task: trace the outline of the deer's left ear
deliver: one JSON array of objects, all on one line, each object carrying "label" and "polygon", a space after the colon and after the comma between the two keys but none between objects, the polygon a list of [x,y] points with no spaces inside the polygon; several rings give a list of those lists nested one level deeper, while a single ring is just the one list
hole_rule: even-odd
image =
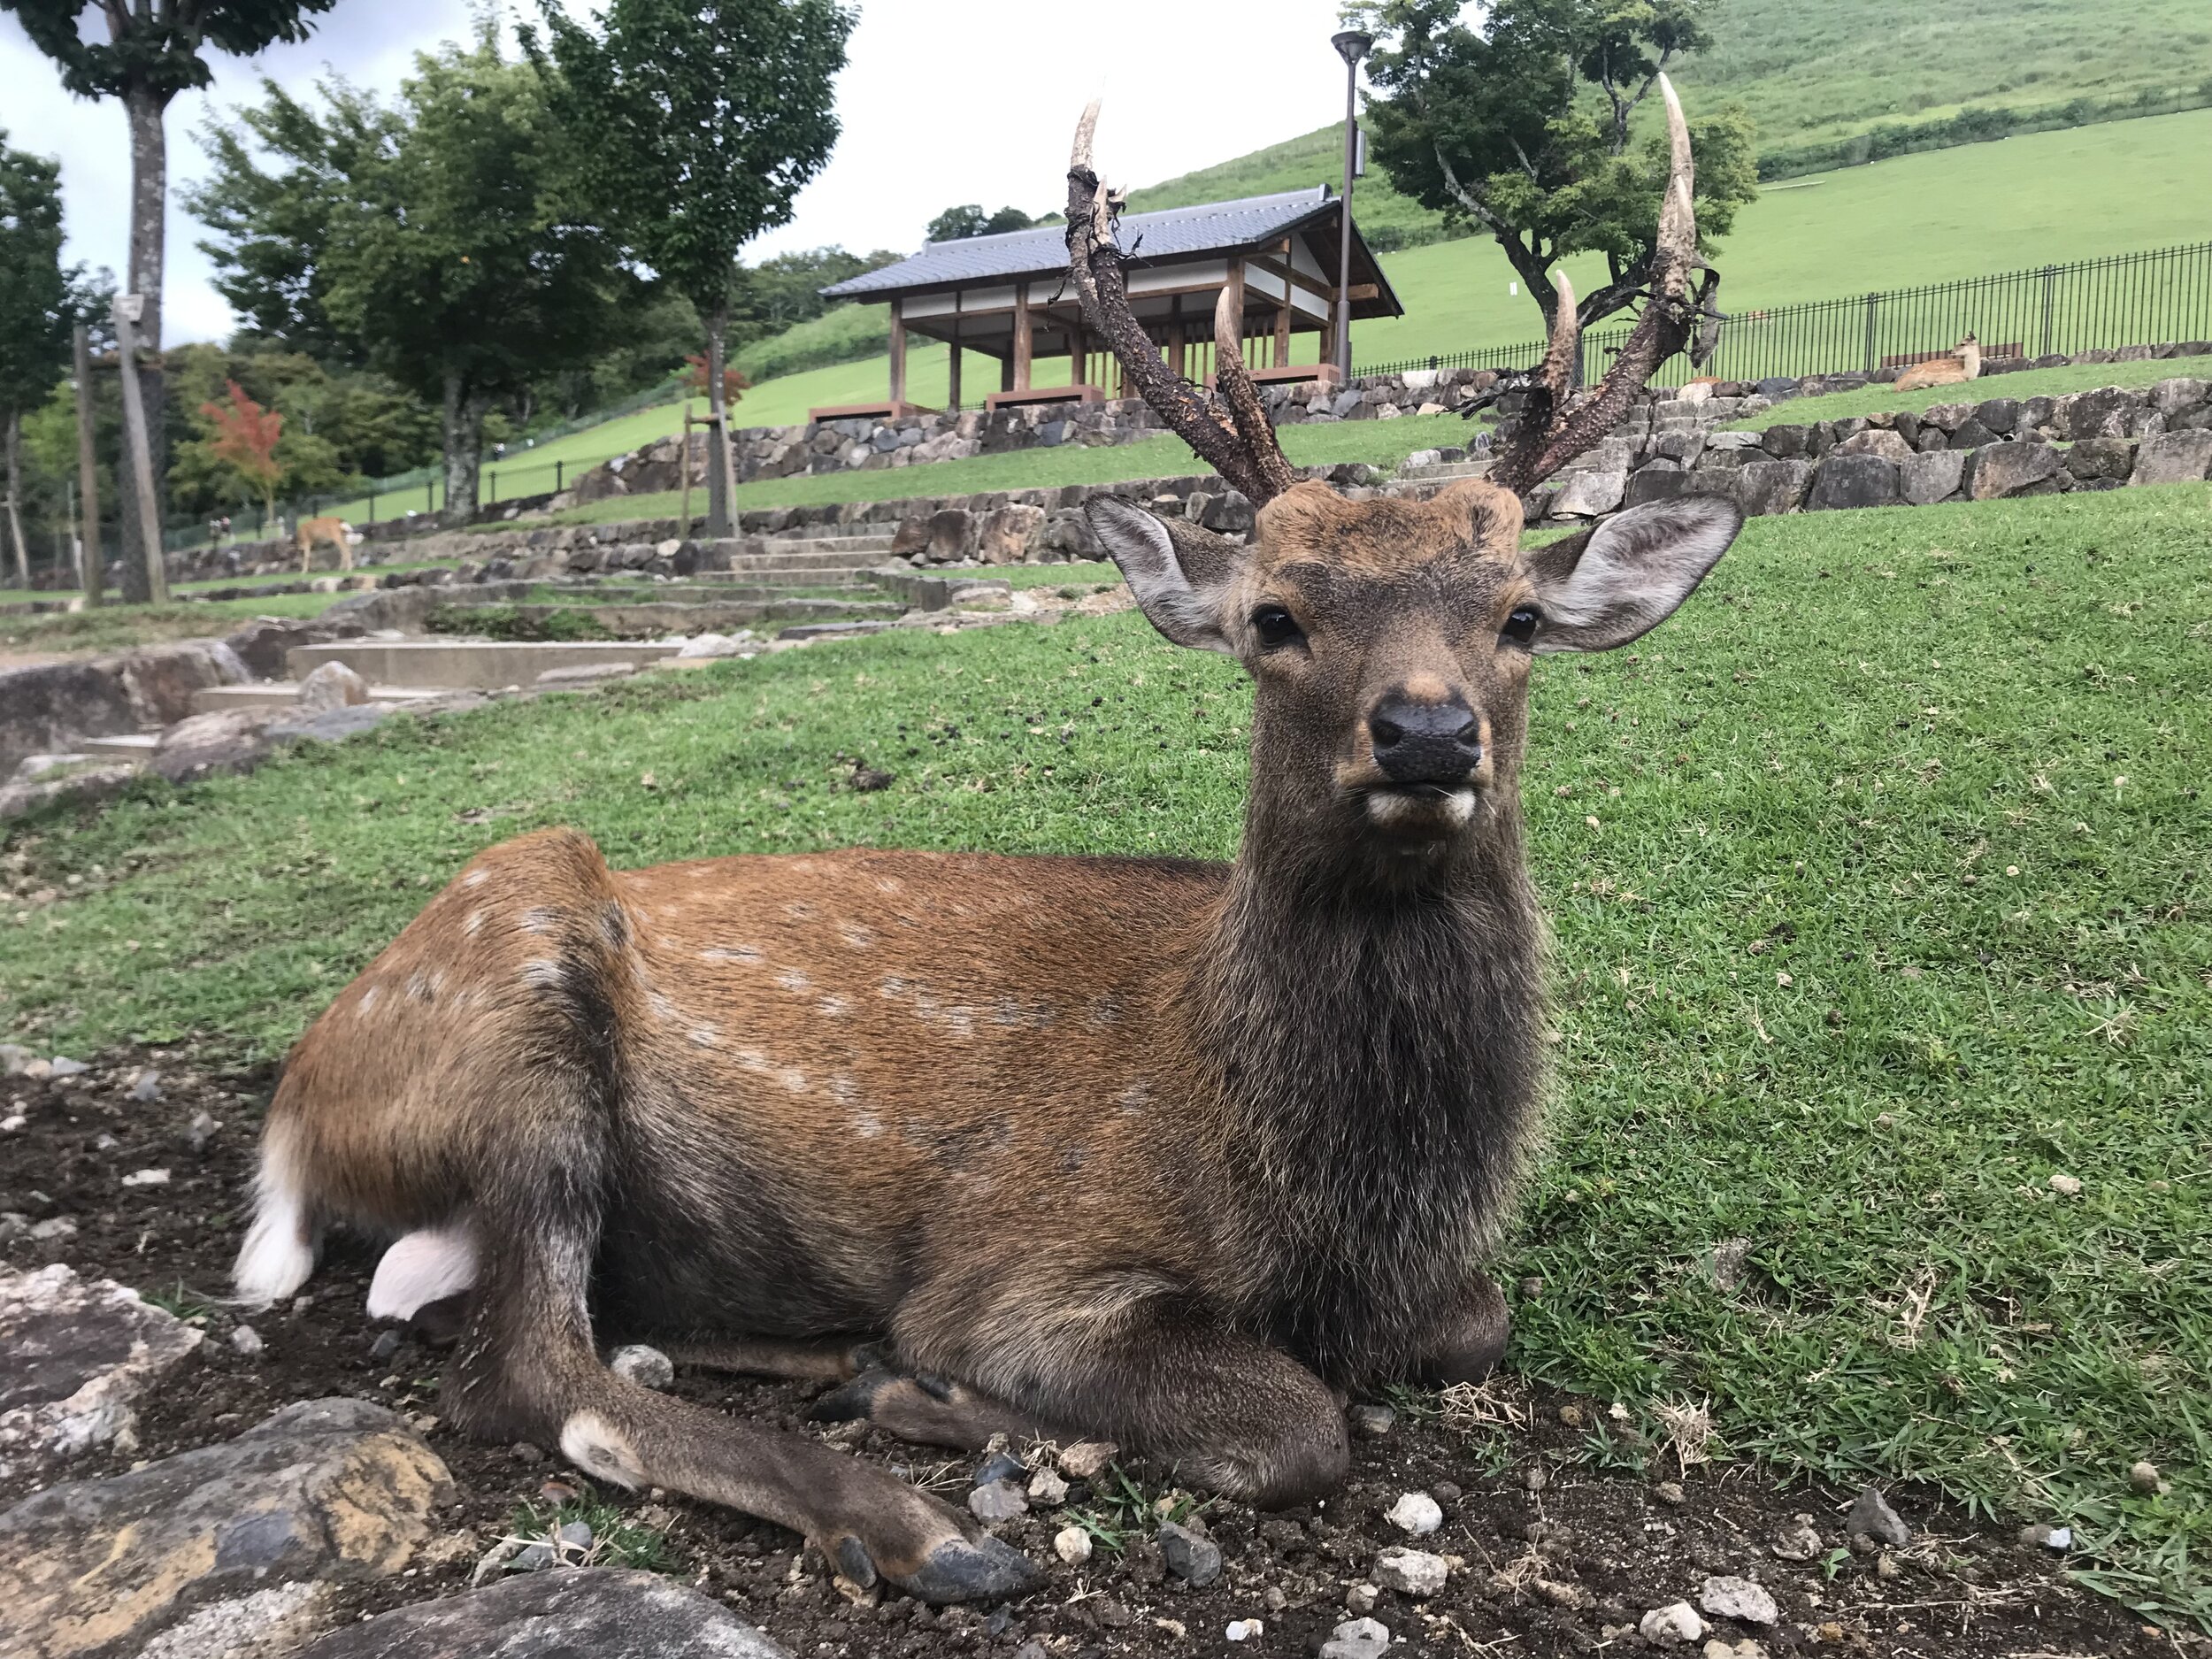
[{"label": "deer's left ear", "polygon": [[1241,549],[1194,525],[1164,520],[1141,507],[1116,497],[1098,497],[1085,505],[1087,521],[1125,578],[1141,611],[1163,635],[1178,645],[1228,653],[1233,649],[1220,610],[1240,567]]},{"label": "deer's left ear", "polygon": [[1689,496],[1624,511],[1589,531],[1525,552],[1523,559],[1535,587],[1541,621],[1532,645],[1536,652],[1594,651],[1613,649],[1640,637],[1677,610],[1723,555],[1741,528],[1744,515],[1732,503],[1716,497]]}]

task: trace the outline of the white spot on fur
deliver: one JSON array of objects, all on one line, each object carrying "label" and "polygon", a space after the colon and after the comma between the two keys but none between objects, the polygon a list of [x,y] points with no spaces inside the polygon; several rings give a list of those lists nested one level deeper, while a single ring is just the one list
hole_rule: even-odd
[{"label": "white spot on fur", "polygon": [[972,1035],[974,1024],[972,1010],[964,1004],[942,1010],[938,1023],[950,1034],[965,1040]]},{"label": "white spot on fur", "polygon": [[367,1311],[372,1318],[395,1320],[410,1319],[423,1306],[468,1289],[476,1282],[478,1264],[474,1242],[465,1228],[459,1225],[410,1232],[392,1245],[380,1260],[368,1294]]},{"label": "white spot on fur", "polygon": [[864,1139],[876,1138],[883,1133],[883,1125],[879,1118],[872,1111],[860,1111],[853,1115],[853,1123],[856,1133]]},{"label": "white spot on fur", "polygon": [[785,914],[791,919],[803,922],[817,919],[819,914],[818,908],[810,902],[802,901],[789,903],[784,907]]},{"label": "white spot on fur", "polygon": [[677,1012],[674,1004],[664,995],[657,992],[649,996],[649,1004],[651,1013],[657,1021],[665,1023],[674,1018]]},{"label": "white spot on fur", "polygon": [[703,1025],[693,1028],[687,1034],[688,1041],[700,1048],[710,1048],[715,1046],[718,1040],[718,1028],[711,1025]]},{"label": "white spot on fur", "polygon": [[364,988],[359,997],[358,1009],[363,1015],[368,1013],[380,997],[380,987],[372,984]]},{"label": "white spot on fur", "polygon": [[910,994],[912,988],[910,983],[901,976],[887,976],[880,983],[880,995],[887,999],[895,1000]]},{"label": "white spot on fur", "polygon": [[1122,1089],[1116,1097],[1116,1104],[1125,1112],[1140,1112],[1151,1103],[1152,1093],[1148,1080],[1138,1079]]},{"label": "white spot on fur", "polygon": [[756,947],[744,945],[730,948],[710,948],[700,952],[701,959],[709,963],[757,964],[763,960],[763,953]]},{"label": "white spot on fur", "polygon": [[895,894],[903,890],[902,883],[895,878],[886,877],[878,877],[874,884],[879,891],[887,894]]},{"label": "white spot on fur", "polygon": [[534,958],[524,963],[519,977],[523,984],[537,988],[557,988],[562,983],[561,967],[557,960],[546,958]]},{"label": "white spot on fur", "polygon": [[553,909],[539,907],[526,911],[519,924],[525,931],[536,934],[550,933],[558,918],[558,912]]},{"label": "white spot on fur", "polygon": [[307,1214],[292,1133],[280,1125],[264,1134],[257,1184],[256,1217],[234,1267],[234,1285],[238,1300],[252,1307],[265,1307],[295,1294],[311,1275],[315,1263],[315,1242]]},{"label": "white spot on fur", "polygon": [[486,914],[485,909],[480,907],[471,910],[465,920],[464,928],[465,935],[474,936],[481,928]]},{"label": "white spot on fur", "polygon": [[481,885],[488,878],[488,872],[480,869],[471,871],[462,878],[461,885],[467,888],[473,888]]},{"label": "white spot on fur", "polygon": [[818,1011],[826,1018],[843,1018],[850,1013],[852,1005],[847,998],[836,995],[824,997],[818,1005]]},{"label": "white spot on fur", "polygon": [[570,1463],[596,1478],[634,1490],[646,1485],[646,1472],[634,1448],[623,1435],[597,1413],[583,1409],[573,1413],[563,1425],[560,1440],[562,1451]]},{"label": "white spot on fur", "polygon": [[431,976],[419,970],[411,975],[407,986],[407,994],[412,1000],[427,1002],[434,997],[434,987]]},{"label": "white spot on fur", "polygon": [[1093,999],[1087,1010],[1087,1024],[1094,1029],[1103,1029],[1119,1022],[1123,1010],[1119,999],[1110,995],[1104,995]]},{"label": "white spot on fur", "polygon": [[787,1090],[795,1094],[804,1092],[809,1085],[806,1074],[798,1067],[785,1067],[778,1074],[779,1079]]},{"label": "white spot on fur", "polygon": [[856,1081],[851,1074],[840,1072],[832,1076],[826,1085],[826,1091],[833,1100],[841,1104],[849,1104],[858,1098],[859,1091]]},{"label": "white spot on fur", "polygon": [[856,923],[848,922],[841,925],[838,931],[841,941],[852,949],[871,949],[876,941],[876,935],[872,930]]},{"label": "white spot on fur", "polygon": [[761,1050],[747,1048],[735,1051],[733,1058],[738,1065],[748,1071],[764,1072],[771,1069],[766,1056]]},{"label": "white spot on fur", "polygon": [[803,992],[810,988],[811,982],[807,973],[795,968],[789,968],[778,974],[775,982],[782,988],[794,993]]}]

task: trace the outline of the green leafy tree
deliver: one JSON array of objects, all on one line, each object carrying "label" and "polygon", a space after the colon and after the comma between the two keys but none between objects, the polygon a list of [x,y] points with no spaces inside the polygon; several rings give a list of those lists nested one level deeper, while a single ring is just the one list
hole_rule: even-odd
[{"label": "green leafy tree", "polygon": [[[476,508],[488,417],[558,372],[588,363],[620,333],[623,289],[616,245],[588,213],[549,102],[549,78],[538,65],[503,62],[489,24],[471,45],[419,56],[394,109],[339,82],[324,85],[325,115],[269,88],[268,103],[246,124],[275,166],[267,173],[247,150],[216,152],[217,177],[196,201],[221,211],[211,250],[230,280],[257,285],[274,321],[309,338],[319,328],[357,348],[362,361],[440,411],[449,523],[465,524]],[[312,232],[302,261],[288,269],[258,254],[296,223]]]},{"label": "green leafy tree", "polygon": [[1019,209],[1009,205],[987,215],[979,204],[972,204],[949,208],[930,221],[925,230],[927,240],[935,242],[968,239],[1029,228],[1037,222]]},{"label": "green leafy tree", "polygon": [[[166,188],[165,111],[178,93],[210,83],[207,49],[241,56],[255,55],[273,43],[307,39],[311,16],[330,10],[333,0],[0,0],[0,8],[14,14],[35,45],[59,66],[65,88],[82,97],[117,97],[125,104],[132,165],[127,289],[145,300],[138,331],[150,355],[161,346]],[[157,489],[165,471],[163,379],[157,361],[140,365]],[[128,600],[147,598],[148,574],[135,559],[124,561],[124,593]],[[134,526],[138,508],[134,491],[120,492],[127,530]]]},{"label": "green leafy tree", "polygon": [[[541,0],[547,40],[523,30],[525,49],[558,65],[552,100],[601,212],[635,258],[692,301],[706,327],[709,396],[714,416],[723,417],[722,375],[738,251],[754,237],[789,219],[795,193],[824,166],[841,128],[833,111],[833,77],[843,66],[854,16],[832,0],[611,0],[595,33],[571,20],[553,0]],[[725,426],[718,419],[710,434],[710,534],[729,534]]]},{"label": "green leafy tree", "polygon": [[4,427],[8,518],[18,581],[29,585],[28,553],[21,521],[25,487],[22,457],[22,418],[43,404],[69,364],[77,304],[73,286],[78,275],[62,265],[63,219],[58,162],[11,148],[0,129],[0,429]]},{"label": "green leafy tree", "polygon": [[[1348,7],[1344,16],[1379,37],[1367,73],[1377,89],[1366,106],[1375,158],[1398,189],[1455,222],[1494,236],[1542,312],[1548,337],[1555,307],[1554,266],[1575,253],[1602,253],[1610,279],[1577,303],[1584,327],[1629,306],[1647,286],[1667,163],[1663,134],[1637,144],[1634,118],[1669,64],[1709,44],[1702,21],[1716,0],[1502,0],[1463,20],[1463,0],[1379,0]],[[1749,119],[1732,107],[1690,122],[1696,162],[1695,209],[1702,251],[1731,227],[1736,211],[1756,196],[1756,159]]]}]

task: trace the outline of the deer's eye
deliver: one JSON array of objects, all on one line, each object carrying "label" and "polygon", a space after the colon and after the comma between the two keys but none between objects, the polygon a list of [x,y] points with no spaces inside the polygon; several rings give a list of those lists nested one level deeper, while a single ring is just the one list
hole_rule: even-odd
[{"label": "deer's eye", "polygon": [[1502,638],[1515,644],[1525,646],[1532,641],[1540,620],[1540,611],[1530,606],[1521,606],[1513,611],[1506,620],[1502,632]]},{"label": "deer's eye", "polygon": [[1290,612],[1281,605],[1261,605],[1251,617],[1252,626],[1263,647],[1271,649],[1289,644],[1302,639],[1302,632]]}]

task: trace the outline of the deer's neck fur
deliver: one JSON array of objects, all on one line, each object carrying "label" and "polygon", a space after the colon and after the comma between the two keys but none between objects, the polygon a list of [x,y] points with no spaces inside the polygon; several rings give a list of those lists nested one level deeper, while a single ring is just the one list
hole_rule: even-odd
[{"label": "deer's neck fur", "polygon": [[1439,1310],[1460,1295],[1478,1253],[1495,1232],[1532,1115],[1541,1076],[1542,932],[1524,867],[1517,809],[1502,798],[1480,833],[1418,873],[1379,873],[1371,863],[1276,841],[1255,820],[1222,902],[1206,921],[1188,996],[1201,1084],[1220,1096],[1228,1248],[1247,1267],[1241,1317],[1340,1383],[1354,1383],[1412,1364]]}]

